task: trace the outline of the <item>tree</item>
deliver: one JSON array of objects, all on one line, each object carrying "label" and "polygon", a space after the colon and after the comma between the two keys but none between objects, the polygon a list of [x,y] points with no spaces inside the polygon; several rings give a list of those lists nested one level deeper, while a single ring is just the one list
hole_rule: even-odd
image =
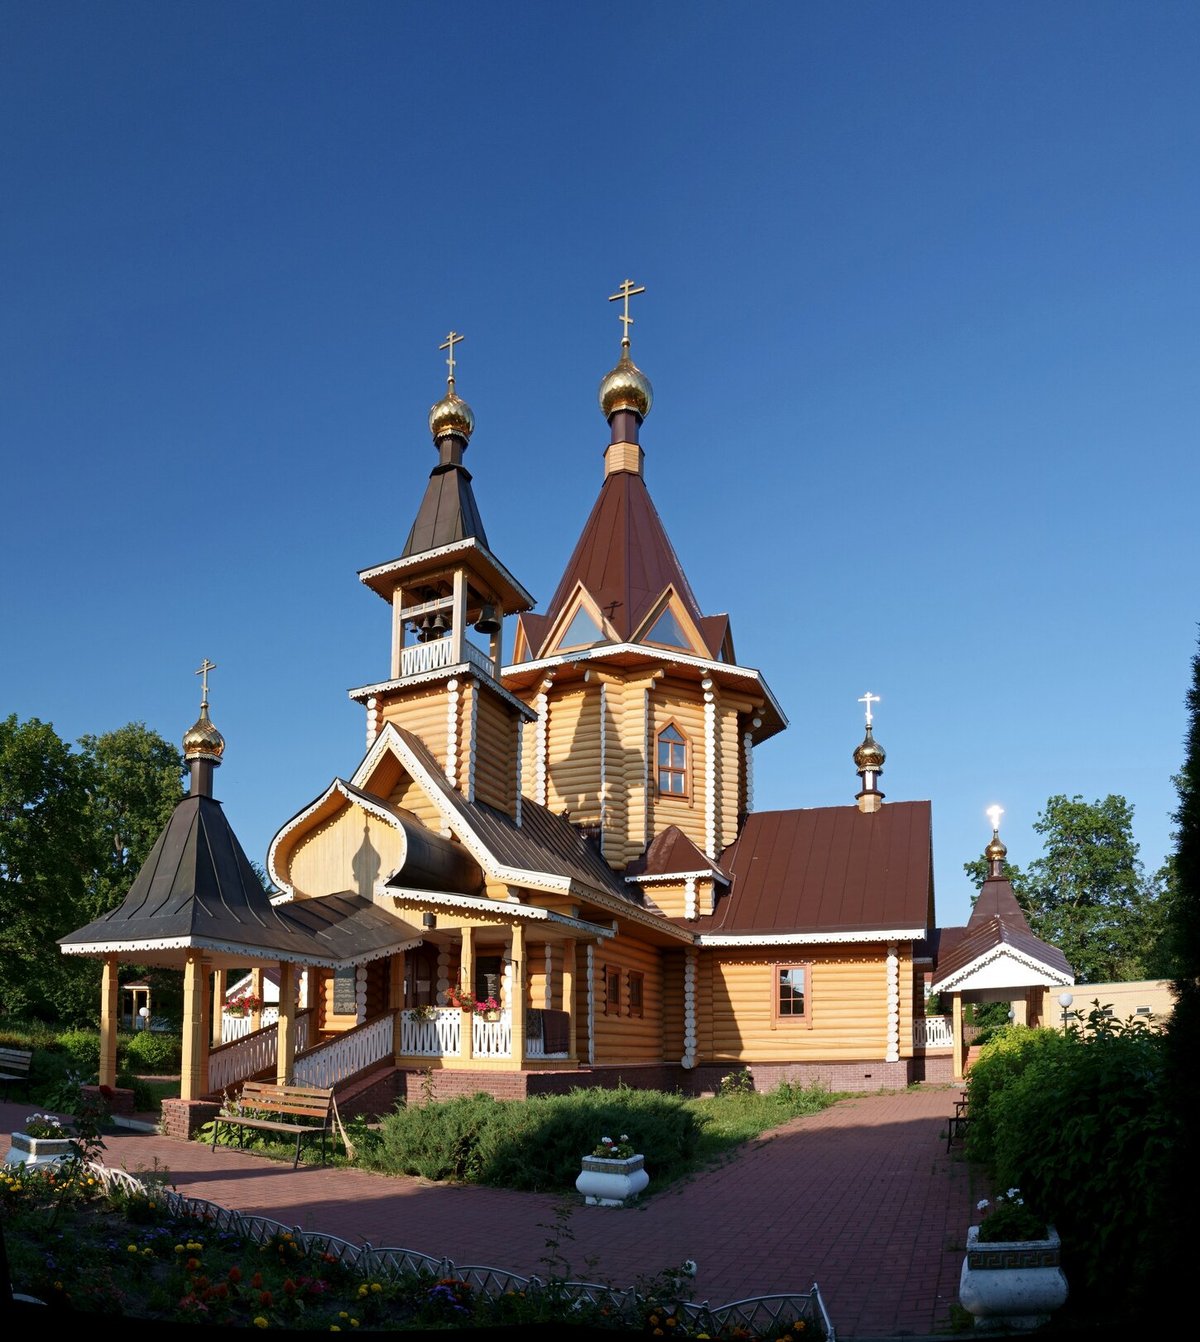
[{"label": "tree", "polygon": [[[1077,978],[1084,983],[1134,979],[1152,975],[1154,966],[1160,966],[1167,900],[1163,889],[1164,872],[1148,878],[1142,868],[1132,831],[1133,807],[1117,793],[1090,803],[1077,795],[1070,799],[1059,793],[1049,798],[1033,827],[1044,840],[1044,852],[1024,870],[1006,863],[1004,870],[1035,935],[1063,951]],[[981,859],[964,864],[964,871],[981,887],[987,864]]]},{"label": "tree", "polygon": [[52,726],[33,719],[21,724],[13,714],[0,723],[0,1012],[78,1023],[97,1019],[99,1003],[99,962],[85,957],[63,956],[56,940],[119,904],[182,793],[182,760],[176,748],[138,722],[101,736],[84,736],[77,752],[58,737]]}]

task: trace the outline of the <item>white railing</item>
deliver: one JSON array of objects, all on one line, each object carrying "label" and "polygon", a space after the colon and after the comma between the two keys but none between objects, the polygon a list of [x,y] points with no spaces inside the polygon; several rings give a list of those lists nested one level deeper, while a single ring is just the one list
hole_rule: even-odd
[{"label": "white railing", "polygon": [[380,1061],[393,1055],[393,1014],[387,1013],[338,1037],[319,1045],[305,1056],[297,1056],[294,1066],[294,1079],[297,1084],[325,1087],[335,1086],[338,1082]]},{"label": "white railing", "polygon": [[546,1053],[543,1036],[526,1037],[525,1058],[566,1058],[570,1056],[566,1050],[555,1052]]},{"label": "white railing", "polygon": [[512,1057],[512,1040],[511,1011],[502,1009],[498,1021],[489,1021],[477,1015],[473,1017],[472,1040],[473,1053],[476,1058]]},{"label": "white railing", "polygon": [[401,1012],[401,1053],[407,1055],[430,1056],[457,1056],[461,1050],[461,1019],[464,1014],[460,1008],[435,1008],[431,1018],[418,1017],[412,1008]]},{"label": "white railing", "polygon": [[942,1015],[913,1019],[913,1042],[915,1048],[951,1048],[953,1044],[953,1035],[952,1024],[949,1018]]},{"label": "white railing", "polygon": [[[422,644],[416,644],[403,648],[401,654],[401,676],[408,677],[452,665],[453,641],[452,637],[445,637]],[[463,640],[463,660],[475,666],[486,674],[493,675],[493,665],[490,657],[472,644],[469,640]]]},{"label": "white railing", "polygon": [[[210,1054],[208,1069],[208,1093],[222,1092],[230,1086],[269,1068],[274,1068],[277,1058],[278,1030],[273,1026],[266,1026],[231,1043],[220,1046]],[[311,1035],[312,1010],[300,1014],[297,1019],[296,1051],[308,1048]]]},{"label": "white railing", "polygon": [[262,1008],[260,1015],[260,1026],[253,1027],[253,1015],[234,1016],[227,1012],[222,1012],[222,1043],[231,1042],[252,1033],[255,1028],[262,1028],[276,1023],[278,1019],[278,1007],[272,1006]]}]

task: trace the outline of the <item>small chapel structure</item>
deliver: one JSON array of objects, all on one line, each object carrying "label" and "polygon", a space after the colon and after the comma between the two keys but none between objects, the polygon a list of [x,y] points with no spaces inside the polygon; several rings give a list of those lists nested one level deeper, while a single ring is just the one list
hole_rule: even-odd
[{"label": "small chapel structure", "polygon": [[[936,927],[929,800],[886,801],[880,785],[886,754],[873,735],[874,694],[865,694],[865,735],[852,753],[857,791],[833,779],[828,807],[756,811],[753,751],[788,725],[761,671],[738,663],[729,614],[705,611],[690,585],[647,487],[642,432],[654,399],[650,380],[631,359],[629,301],[644,290],[627,280],[611,298],[622,304],[620,358],[599,384],[599,405],[608,429],[599,493],[544,611],[490,546],[465,461],[476,419],[456,388],[458,332],[447,336],[447,391],[428,414],[436,460],[399,555],[358,573],[381,603],[379,672],[349,695],[364,711],[364,748],[278,828],[265,859],[274,892],[265,891],[212,792],[226,744],[209,717],[206,660],[201,716],[183,740],[192,783],[121,906],[61,940],[62,951],[103,960],[101,1084],[113,1085],[120,964],[178,967],[185,976],[182,1099],[163,1108],[168,1130],[184,1136],[210,1117],[222,1097],[252,1077],[336,1087],[340,1112],[385,1113],[399,1099],[488,1091],[502,1098],[616,1083],[702,1093],[743,1067],[763,1089],[782,1079],[867,1091],[963,1075],[962,1002],[1008,994],[1031,1024],[1042,1016],[1044,995],[1074,981],[1062,954],[1032,937],[990,844],[990,873],[967,929]],[[224,1039],[221,1007],[233,969],[278,983],[278,1019]],[[931,989],[953,997],[953,1031],[936,1037],[925,1027],[924,1000]]]}]

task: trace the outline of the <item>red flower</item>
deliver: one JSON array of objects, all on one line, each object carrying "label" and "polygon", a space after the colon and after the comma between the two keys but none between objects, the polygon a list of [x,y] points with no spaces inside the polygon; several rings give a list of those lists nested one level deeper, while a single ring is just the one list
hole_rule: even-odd
[{"label": "red flower", "polygon": [[261,1273],[255,1273],[251,1281],[251,1286],[256,1289],[260,1289],[262,1286],[262,1277]]},{"label": "red flower", "polygon": [[290,1277],[284,1280],[282,1287],[286,1294],[294,1294],[296,1290],[296,1284]]},{"label": "red flower", "polygon": [[236,1264],[229,1269],[228,1276],[229,1281],[236,1284],[242,1279],[242,1274],[240,1269]]},{"label": "red flower", "polygon": [[264,1290],[260,1292],[259,1299],[260,1307],[269,1308],[273,1303],[273,1299],[270,1290]]}]

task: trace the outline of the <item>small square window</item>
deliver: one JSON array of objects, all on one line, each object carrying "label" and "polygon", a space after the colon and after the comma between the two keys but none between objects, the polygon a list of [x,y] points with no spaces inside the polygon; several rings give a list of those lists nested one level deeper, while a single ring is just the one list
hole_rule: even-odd
[{"label": "small square window", "polygon": [[773,1013],[777,1020],[809,1023],[810,990],[809,975],[810,966],[806,964],[787,964],[775,966]]}]

